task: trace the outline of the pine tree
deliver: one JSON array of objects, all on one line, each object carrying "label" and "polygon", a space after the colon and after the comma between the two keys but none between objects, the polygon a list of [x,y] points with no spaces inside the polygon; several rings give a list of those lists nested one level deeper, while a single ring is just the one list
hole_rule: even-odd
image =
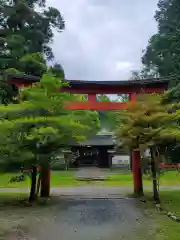
[{"label": "pine tree", "polygon": [[[39,165],[42,170],[47,170],[52,156],[60,149],[66,148],[72,141],[81,141],[85,140],[87,136],[99,130],[99,121],[97,112],[81,111],[66,111],[63,106],[77,97],[57,90],[64,84],[51,74],[45,74],[41,79],[40,83],[34,85],[30,88],[26,88],[21,90],[19,98],[19,103],[15,104],[10,104],[6,106],[0,105],[0,126],[1,132],[0,143],[0,147],[3,152],[12,155],[14,152],[16,156],[19,154],[25,156],[25,154],[29,157],[25,159],[21,159],[24,166],[31,165],[34,173],[32,176],[32,185],[31,189],[30,200],[34,200],[35,196],[36,182],[35,176],[37,171],[36,169]],[[43,184],[41,184],[42,190],[41,192],[46,196],[49,194],[48,189],[44,191]]]}]

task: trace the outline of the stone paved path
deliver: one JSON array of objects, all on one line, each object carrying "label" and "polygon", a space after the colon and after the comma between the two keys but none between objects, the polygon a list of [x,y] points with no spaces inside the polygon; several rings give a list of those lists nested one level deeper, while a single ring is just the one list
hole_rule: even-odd
[{"label": "stone paved path", "polygon": [[106,175],[104,171],[99,168],[95,167],[83,167],[85,168],[81,168],[77,170],[76,174],[76,178],[79,180],[103,180],[105,179],[105,175]]}]

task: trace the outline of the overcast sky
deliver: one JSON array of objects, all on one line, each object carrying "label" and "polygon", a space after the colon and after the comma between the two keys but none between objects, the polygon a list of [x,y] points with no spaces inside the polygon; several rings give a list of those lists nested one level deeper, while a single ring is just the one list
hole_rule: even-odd
[{"label": "overcast sky", "polygon": [[157,8],[157,0],[48,0],[48,4],[59,9],[64,17],[66,24],[66,30],[62,33],[56,33],[53,45],[53,49],[56,61],[57,61],[63,65],[67,79],[78,80],[125,80],[129,78],[132,70],[140,69],[141,65],[141,60],[142,50],[146,47],[149,37],[156,32],[156,23],[153,18],[155,11]]}]

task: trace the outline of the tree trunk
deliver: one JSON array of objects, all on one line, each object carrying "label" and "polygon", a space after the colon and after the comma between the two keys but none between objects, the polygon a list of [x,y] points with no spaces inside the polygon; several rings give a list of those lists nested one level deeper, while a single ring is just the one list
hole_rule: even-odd
[{"label": "tree trunk", "polygon": [[36,180],[37,168],[36,166],[32,166],[31,177],[31,188],[29,198],[29,202],[32,202],[36,200]]},{"label": "tree trunk", "polygon": [[50,167],[48,163],[46,166],[41,166],[41,197],[49,197],[50,195]]},{"label": "tree trunk", "polygon": [[66,164],[67,164],[66,170],[68,171],[69,169],[69,161],[68,159]]},{"label": "tree trunk", "polygon": [[66,163],[66,171],[70,170],[69,169],[68,163]]},{"label": "tree trunk", "polygon": [[38,197],[40,188],[41,180],[41,174],[39,174],[38,182],[37,182],[36,195],[36,199]]},{"label": "tree trunk", "polygon": [[151,167],[153,186],[153,194],[154,202],[155,200],[158,204],[160,201],[159,194],[157,184],[157,171],[156,166],[155,155],[157,154],[155,150],[153,149],[151,149]]}]

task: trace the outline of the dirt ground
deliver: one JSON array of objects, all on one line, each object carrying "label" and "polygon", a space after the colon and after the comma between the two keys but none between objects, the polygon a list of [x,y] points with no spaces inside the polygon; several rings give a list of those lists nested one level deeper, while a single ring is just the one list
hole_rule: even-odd
[{"label": "dirt ground", "polygon": [[77,197],[79,196],[71,197],[56,197],[53,204],[43,206],[35,206],[31,207],[23,206],[0,206],[0,225],[1,239],[6,240],[59,240],[57,239],[66,240],[102,240],[115,240],[154,239],[153,237],[155,233],[155,223],[153,217],[145,210],[143,205],[138,200],[124,197],[102,199],[104,198]]}]

